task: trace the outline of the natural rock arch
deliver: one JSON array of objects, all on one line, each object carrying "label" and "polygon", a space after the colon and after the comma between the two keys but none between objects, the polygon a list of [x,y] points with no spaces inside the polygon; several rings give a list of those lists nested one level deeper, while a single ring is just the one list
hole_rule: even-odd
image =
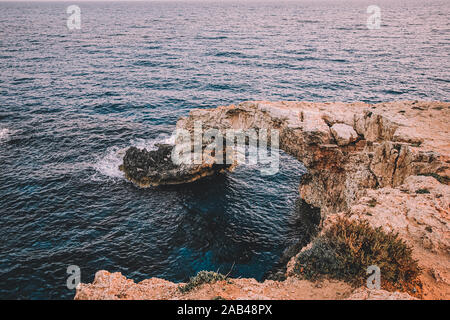
[{"label": "natural rock arch", "polygon": [[301,197],[312,206],[320,208],[324,217],[329,213],[347,210],[367,189],[390,186],[397,186],[403,183],[408,176],[422,174],[437,174],[447,181],[449,176],[448,155],[439,153],[431,145],[427,148],[422,145],[424,141],[423,135],[411,121],[415,108],[425,108],[414,102],[392,103],[372,106],[364,103],[350,103],[264,102],[244,102],[238,105],[225,106],[212,109],[192,109],[188,116],[179,120],[177,124],[178,129],[182,128],[192,132],[195,121],[200,121],[207,128],[216,128],[224,131],[229,128],[238,129],[277,129],[280,133],[280,148],[300,160],[309,171],[302,179],[300,190]]}]

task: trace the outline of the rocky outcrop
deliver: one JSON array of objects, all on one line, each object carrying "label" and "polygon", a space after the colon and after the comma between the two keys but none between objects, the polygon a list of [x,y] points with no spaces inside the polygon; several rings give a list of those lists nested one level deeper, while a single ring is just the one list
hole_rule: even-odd
[{"label": "rocky outcrop", "polygon": [[[450,103],[406,101],[371,105],[363,103],[326,103],[253,101],[214,109],[195,109],[177,122],[177,127],[192,133],[196,121],[201,121],[205,127],[221,130],[231,129],[278,130],[280,139],[279,147],[304,163],[308,171],[301,179],[300,194],[304,201],[320,209],[325,227],[338,215],[345,215],[355,219],[366,219],[373,226],[395,231],[412,246],[414,255],[424,270],[422,277],[424,298],[448,299],[450,294],[449,253],[450,144],[448,126],[450,122]],[[111,297],[99,292],[94,283],[90,285],[81,285],[77,292],[77,299]],[[296,281],[289,277],[285,282],[270,282],[270,288],[279,287],[289,291],[286,281]],[[244,293],[245,285],[238,295],[229,296],[233,298],[250,298]],[[369,298],[369,294],[362,291],[353,297],[364,299]],[[117,295],[118,289],[111,288],[111,294]],[[392,295],[388,297],[407,298],[406,296]],[[176,293],[169,298],[182,298]],[[129,284],[134,287],[141,284]],[[290,298],[299,298],[298,294]]]},{"label": "rocky outcrop", "polygon": [[125,177],[134,183],[142,187],[165,185],[172,185],[192,182],[206,176],[210,176],[232,168],[232,164],[219,164],[212,162],[204,162],[197,164],[175,164],[172,159],[172,154],[174,150],[174,145],[158,144],[156,150],[148,151],[145,149],[139,149],[135,147],[131,147],[127,150],[123,159],[123,163],[119,168],[125,173]]},{"label": "rocky outcrop", "polygon": [[336,123],[330,127],[331,132],[337,144],[337,145],[342,146],[348,145],[353,142],[357,140],[358,136],[356,132],[353,128],[354,127],[341,123]]}]

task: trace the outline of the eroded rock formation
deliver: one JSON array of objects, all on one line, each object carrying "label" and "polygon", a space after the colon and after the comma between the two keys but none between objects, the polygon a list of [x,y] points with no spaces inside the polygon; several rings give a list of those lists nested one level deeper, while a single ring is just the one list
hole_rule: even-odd
[{"label": "eroded rock formation", "polygon": [[[450,298],[449,252],[450,142],[448,127],[450,120],[450,103],[438,102],[396,102],[371,105],[363,103],[264,102],[258,101],[211,109],[193,109],[187,117],[178,120],[177,127],[192,132],[195,121],[200,121],[207,127],[221,130],[232,129],[280,130],[280,148],[302,161],[308,170],[300,185],[300,195],[310,205],[320,208],[325,225],[339,214],[349,216],[353,219],[366,219],[373,225],[396,231],[413,247],[413,252],[424,272],[422,277],[425,298]],[[102,298],[96,290],[95,284],[81,285],[75,298]],[[273,282],[270,286],[284,286],[284,282]],[[252,297],[241,292],[240,297]],[[180,298],[172,294],[170,298]]]},{"label": "eroded rock formation", "polygon": [[123,164],[119,167],[125,174],[126,178],[141,187],[157,186],[162,185],[172,185],[192,182],[201,178],[232,169],[234,165],[225,163],[220,164],[213,162],[208,162],[204,161],[198,164],[175,164],[172,160],[172,154],[174,150],[174,145],[158,144],[156,150],[147,151],[146,149],[139,149],[135,147],[131,147],[127,150],[123,159]]},{"label": "eroded rock formation", "polygon": [[[356,199],[368,189],[389,186],[397,186],[403,183],[407,176],[422,174],[436,174],[448,181],[450,172],[449,166],[448,133],[444,135],[449,115],[449,103],[399,102],[371,105],[360,103],[347,104],[343,103],[270,102],[245,102],[235,106],[220,107],[215,109],[195,109],[190,112],[189,116],[178,121],[177,128],[182,128],[192,131],[195,121],[200,121],[206,126],[224,131],[229,128],[238,129],[277,129],[280,133],[280,148],[303,162],[308,169],[308,174],[303,177],[300,189],[301,196],[308,203],[321,209],[324,216],[330,213],[349,209]],[[426,136],[431,137],[425,141]]]}]

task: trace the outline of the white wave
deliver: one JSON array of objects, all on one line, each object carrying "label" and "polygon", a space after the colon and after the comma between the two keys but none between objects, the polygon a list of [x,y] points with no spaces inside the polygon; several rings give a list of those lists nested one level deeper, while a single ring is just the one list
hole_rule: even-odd
[{"label": "white wave", "polygon": [[137,139],[133,140],[130,142],[130,146],[134,146],[140,149],[145,149],[148,151],[156,150],[157,149],[156,144],[170,144],[174,145],[175,143],[175,135],[161,135],[154,139]]},{"label": "white wave", "polygon": [[12,135],[12,131],[7,128],[0,128],[0,143],[5,141],[9,140],[10,136]]},{"label": "white wave", "polygon": [[175,136],[173,135],[170,136],[166,135],[161,135],[154,139],[137,139],[130,141],[130,143],[127,147],[121,148],[116,146],[108,148],[105,153],[98,157],[93,165],[94,169],[103,176],[106,176],[110,178],[124,178],[124,173],[119,170],[119,166],[123,163],[123,158],[127,150],[130,146],[134,146],[140,149],[145,149],[149,151],[157,149],[156,144],[175,144]]},{"label": "white wave", "polygon": [[93,166],[96,171],[105,176],[112,178],[120,178],[124,177],[123,172],[119,170],[119,166],[123,163],[122,162],[127,148],[111,147],[106,150],[105,154],[99,157]]}]

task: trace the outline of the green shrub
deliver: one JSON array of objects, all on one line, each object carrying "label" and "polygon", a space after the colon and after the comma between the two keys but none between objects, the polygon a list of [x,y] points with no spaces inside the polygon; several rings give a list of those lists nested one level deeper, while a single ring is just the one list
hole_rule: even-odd
[{"label": "green shrub", "polygon": [[419,189],[414,192],[417,194],[430,194],[430,191],[427,189],[421,188],[423,189]]},{"label": "green shrub", "polygon": [[367,277],[366,271],[368,266],[377,265],[381,270],[381,286],[387,290],[397,290],[406,291],[417,296],[420,292],[421,285],[418,279],[420,272],[417,261],[412,258],[412,249],[394,233],[386,233],[380,228],[373,229],[367,221],[352,221],[341,217],[322,234],[314,240],[311,248],[299,254],[294,270],[297,274],[313,280],[323,276],[345,281],[355,286],[365,285]]},{"label": "green shrub", "polygon": [[196,276],[190,278],[189,282],[184,285],[185,286],[180,286],[178,287],[181,292],[184,293],[188,292],[199,286],[203,284],[210,283],[214,283],[218,281],[226,280],[227,276],[224,275],[216,272],[210,271],[199,271]]}]

